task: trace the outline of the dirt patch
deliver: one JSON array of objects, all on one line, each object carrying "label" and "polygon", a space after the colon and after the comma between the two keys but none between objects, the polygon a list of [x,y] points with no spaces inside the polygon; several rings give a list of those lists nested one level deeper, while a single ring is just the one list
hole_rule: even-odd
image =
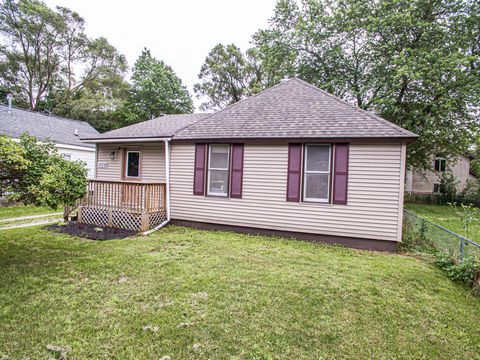
[{"label": "dirt patch", "polygon": [[99,227],[94,225],[75,222],[73,221],[65,224],[58,224],[47,226],[45,228],[52,231],[67,234],[78,237],[85,238],[93,240],[103,240],[120,239],[136,235],[139,233],[132,230],[121,229],[106,227]]}]

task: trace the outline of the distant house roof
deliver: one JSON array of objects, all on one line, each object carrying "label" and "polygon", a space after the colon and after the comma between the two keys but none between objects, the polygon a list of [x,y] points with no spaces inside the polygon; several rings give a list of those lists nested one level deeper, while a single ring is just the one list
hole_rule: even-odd
[{"label": "distant house roof", "polygon": [[[93,127],[86,122],[69,119],[26,110],[13,107],[10,114],[8,110],[8,106],[0,105],[0,135],[6,135],[10,137],[18,138],[22,133],[27,132],[41,140],[50,139],[56,143],[84,147],[94,147],[94,145],[84,143],[79,139],[83,137],[92,137],[100,134]],[[74,135],[77,129],[78,135]]]},{"label": "distant house roof", "polygon": [[202,139],[209,140],[222,139],[275,138],[279,139],[308,138],[352,139],[359,138],[415,138],[417,135],[371,113],[346,102],[298,78],[292,78],[262,92],[238,102],[208,116],[176,133],[173,139]]},{"label": "distant house roof", "polygon": [[171,137],[178,131],[202,119],[209,114],[206,113],[199,113],[195,114],[176,114],[163,116],[150,120],[128,126],[118,129],[106,132],[102,134],[88,137],[88,136],[83,137],[82,140],[93,140],[125,139],[146,138]]}]

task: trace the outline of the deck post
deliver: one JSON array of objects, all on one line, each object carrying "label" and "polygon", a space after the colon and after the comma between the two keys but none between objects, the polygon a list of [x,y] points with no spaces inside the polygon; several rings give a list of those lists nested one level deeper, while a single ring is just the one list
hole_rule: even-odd
[{"label": "deck post", "polygon": [[82,223],[83,222],[82,213],[82,208],[84,207],[80,206],[78,208],[78,223]]},{"label": "deck post", "polygon": [[109,227],[113,227],[112,212],[112,207],[109,207],[108,210],[108,225]]},{"label": "deck post", "polygon": [[149,216],[148,212],[145,211],[145,209],[142,209],[141,216],[141,224],[140,231],[144,232],[148,230],[149,230]]}]

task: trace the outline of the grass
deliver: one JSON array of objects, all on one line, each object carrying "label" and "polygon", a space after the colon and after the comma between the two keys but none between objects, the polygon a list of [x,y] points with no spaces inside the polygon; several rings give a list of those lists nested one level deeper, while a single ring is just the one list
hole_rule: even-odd
[{"label": "grass", "polygon": [[38,227],[4,231],[0,232],[0,356],[6,355],[10,359],[49,357],[48,344],[71,350],[67,356],[74,358],[154,359],[169,355],[172,359],[225,359],[400,358],[475,359],[480,355],[480,301],[469,294],[466,288],[452,282],[434,265],[419,258],[354,250],[275,238],[193,230],[181,227],[169,226],[147,237],[99,242],[51,233]]},{"label": "grass", "polygon": [[0,220],[19,217],[35,215],[46,214],[58,212],[62,211],[61,207],[57,209],[52,209],[48,207],[38,207],[30,205],[24,206],[16,206],[0,207]]},{"label": "grass", "polygon": [[[462,226],[460,219],[460,217],[453,208],[447,205],[435,205],[413,204],[405,204],[405,208],[413,211],[419,215],[460,235],[467,236]],[[472,240],[480,242],[480,219],[472,224],[470,226],[468,237]]]}]

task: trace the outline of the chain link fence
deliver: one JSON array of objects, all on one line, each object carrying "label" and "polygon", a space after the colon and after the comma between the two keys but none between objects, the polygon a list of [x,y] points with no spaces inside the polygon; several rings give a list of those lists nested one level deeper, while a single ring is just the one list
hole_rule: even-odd
[{"label": "chain link fence", "polygon": [[480,244],[468,239],[426,219],[419,216],[410,210],[404,209],[404,232],[405,236],[410,236],[418,239],[423,251],[443,251],[456,256],[462,261],[466,255],[472,255],[480,259]]}]

